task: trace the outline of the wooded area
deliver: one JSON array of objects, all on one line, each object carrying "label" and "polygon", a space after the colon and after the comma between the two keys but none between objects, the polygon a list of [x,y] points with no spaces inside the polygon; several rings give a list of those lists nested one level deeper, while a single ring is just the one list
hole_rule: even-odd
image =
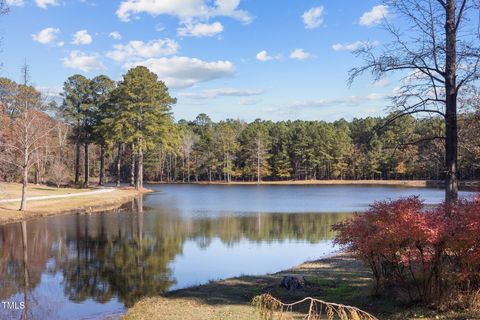
[{"label": "wooded area", "polygon": [[[404,76],[392,97],[392,112],[386,117],[344,120],[327,123],[319,120],[274,122],[257,120],[251,123],[231,119],[214,123],[203,113],[191,122],[181,120],[174,124],[171,108],[176,102],[170,95],[164,82],[144,66],[132,69],[117,83],[103,75],[90,79],[77,74],[65,80],[61,102],[47,101],[30,83],[27,65],[22,72],[22,85],[5,78],[0,78],[1,137],[0,173],[4,181],[23,181],[25,190],[28,181],[89,186],[91,177],[97,178],[99,185],[104,185],[108,177],[119,185],[123,181],[141,190],[144,178],[150,181],[239,181],[333,179],[446,179],[446,200],[456,200],[458,196],[458,179],[477,179],[479,175],[479,95],[476,85],[480,75],[480,51],[475,40],[480,32],[467,24],[478,7],[476,1],[404,1],[385,1],[405,23],[400,28],[385,21],[386,30],[393,36],[393,42],[380,49],[364,44],[355,52],[366,64],[351,70],[350,82],[370,71],[377,80],[398,71]],[[409,36],[404,35],[401,28],[409,29]],[[23,200],[21,210],[27,205]]]},{"label": "wooded area", "polygon": [[[175,101],[169,94],[163,82],[145,68],[139,67],[129,71],[118,84],[103,75],[90,79],[75,74],[64,83],[63,102],[47,101],[25,80],[26,86],[5,78],[0,79],[1,119],[1,176],[3,181],[21,181],[25,167],[31,182],[40,183],[90,185],[92,177],[100,186],[108,182],[126,182],[141,188],[141,176],[150,181],[180,182],[203,181],[239,181],[333,179],[443,179],[445,175],[444,123],[440,117],[427,118],[397,117],[398,113],[392,113],[387,117],[341,120],[330,123],[322,121],[286,121],[276,122],[259,120],[249,123],[238,120],[213,121],[205,114],[201,114],[193,121],[180,120],[174,123],[170,110]],[[480,176],[480,101],[476,98],[464,102],[459,120],[460,146],[460,178],[477,180]]]}]

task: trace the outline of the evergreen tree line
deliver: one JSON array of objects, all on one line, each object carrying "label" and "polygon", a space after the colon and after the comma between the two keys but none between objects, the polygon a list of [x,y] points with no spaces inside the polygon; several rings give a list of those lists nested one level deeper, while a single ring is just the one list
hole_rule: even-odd
[{"label": "evergreen tree line", "polygon": [[[155,152],[150,153],[148,159],[148,179],[155,181],[212,181],[311,180],[349,179],[354,180],[387,179],[417,179],[440,180],[445,178],[445,151],[442,135],[444,131],[442,119],[437,118],[419,119],[412,116],[398,117],[393,113],[386,117],[370,117],[348,121],[342,119],[334,122],[316,121],[283,121],[277,122],[258,120],[248,123],[237,120],[214,122],[205,114],[201,114],[193,121],[180,120],[176,125],[178,140],[165,144],[159,144]],[[480,152],[480,128],[479,113],[469,112],[460,116],[460,171],[462,179],[477,179],[480,174],[479,166]]]},{"label": "evergreen tree line", "polygon": [[[127,183],[142,189],[143,180],[171,182],[214,181],[236,181],[342,179],[417,179],[440,180],[445,178],[444,123],[440,118],[416,118],[412,116],[399,117],[395,112],[386,117],[370,117],[348,121],[342,119],[334,122],[316,121],[264,121],[259,119],[250,123],[231,119],[214,123],[206,114],[199,114],[194,121],[173,121],[171,107],[177,102],[170,95],[164,83],[145,67],[137,67],[128,71],[121,81],[116,82],[103,75],[90,79],[80,75],[72,75],[64,83],[61,103],[47,102],[35,88],[26,82],[19,84],[5,78],[0,78],[0,175],[4,181],[22,181],[22,173],[35,183],[74,184],[87,187],[94,182],[102,185],[108,182]],[[459,151],[460,175],[462,179],[478,179],[480,175],[480,114],[478,110],[478,99],[468,100],[459,118],[460,146]]]}]

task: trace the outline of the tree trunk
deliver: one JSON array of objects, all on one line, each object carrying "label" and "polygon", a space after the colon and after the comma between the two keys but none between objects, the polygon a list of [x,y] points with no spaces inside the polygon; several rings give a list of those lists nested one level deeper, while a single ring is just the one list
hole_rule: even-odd
[{"label": "tree trunk", "polygon": [[89,145],[86,141],[84,144],[84,187],[87,188],[89,187]]},{"label": "tree trunk", "polygon": [[134,148],[134,144],[132,144],[131,147],[131,155],[130,174],[130,186],[135,186],[135,170],[136,170],[135,166],[136,160]]},{"label": "tree trunk", "polygon": [[190,156],[188,153],[186,158],[187,164],[187,182],[190,183]]},{"label": "tree trunk", "polygon": [[80,181],[80,143],[78,142],[76,142],[75,167],[75,184],[78,185]]},{"label": "tree trunk", "polygon": [[227,154],[227,183],[231,183],[231,163],[230,158],[228,152]]},{"label": "tree trunk", "polygon": [[185,157],[182,157],[182,182],[185,182]]},{"label": "tree trunk", "polygon": [[136,190],[140,190],[143,189],[143,151],[141,146],[139,144],[138,156],[137,154],[138,159],[137,170],[137,178],[136,182],[135,187]]},{"label": "tree trunk", "polygon": [[177,156],[178,155],[174,154],[174,163],[173,176],[173,180],[176,181],[177,181]]},{"label": "tree trunk", "polygon": [[104,143],[102,143],[100,149],[100,166],[99,181],[99,185],[102,186],[105,184],[105,147]]},{"label": "tree trunk", "polygon": [[27,228],[26,221],[22,221],[21,224],[22,233],[23,255],[24,277],[24,307],[22,315],[22,319],[28,319],[29,310],[28,299],[29,286],[28,257],[28,243]]},{"label": "tree trunk", "polygon": [[37,185],[39,184],[39,169],[37,164],[35,165],[34,178],[34,184]]},{"label": "tree trunk", "polygon": [[78,121],[77,123],[77,132],[75,144],[76,144],[75,165],[75,184],[78,185],[80,180],[80,125]]},{"label": "tree trunk", "polygon": [[258,152],[257,155],[257,182],[259,183],[261,182],[260,169],[260,156]]},{"label": "tree trunk", "polygon": [[445,121],[446,127],[445,131],[446,135],[446,189],[445,198],[446,202],[458,200],[458,188],[457,165],[458,157],[457,153],[458,143],[457,112],[457,93],[456,74],[457,62],[456,45],[457,37],[456,35],[455,0],[448,0],[446,8],[446,22],[445,26],[446,38],[446,59],[445,76],[446,110]]},{"label": "tree trunk", "polygon": [[117,177],[116,186],[119,187],[121,183],[121,143],[119,143],[118,146],[117,163],[116,162],[117,170]]},{"label": "tree trunk", "polygon": [[27,159],[27,155],[25,155],[25,160],[23,168],[22,190],[21,199],[21,205],[19,210],[22,211],[28,210],[27,209],[27,194],[28,174],[28,170]]}]

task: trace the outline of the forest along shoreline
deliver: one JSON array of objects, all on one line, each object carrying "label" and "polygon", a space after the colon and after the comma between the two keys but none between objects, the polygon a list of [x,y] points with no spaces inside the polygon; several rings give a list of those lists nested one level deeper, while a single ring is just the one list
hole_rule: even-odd
[{"label": "forest along shoreline", "polygon": [[[131,187],[115,187],[113,191],[106,194],[79,195],[57,199],[29,201],[29,211],[18,211],[18,202],[0,203],[0,225],[36,218],[67,214],[87,214],[112,211],[131,201],[140,195],[149,193],[154,191],[147,188],[138,191]],[[148,182],[148,184],[155,185],[180,184],[205,185],[316,185],[381,185],[411,187],[443,187],[445,181],[427,180],[284,180],[282,181],[263,181],[259,183],[255,181],[232,181],[228,183],[224,181],[158,182]],[[43,185],[33,185],[28,188],[31,190],[30,197],[75,193],[99,190],[98,188],[80,189],[70,188],[54,188]],[[0,183],[0,199],[19,198],[18,191],[11,189],[20,188],[20,184]],[[459,186],[464,189],[476,191],[480,189],[480,181],[462,181]],[[12,193],[5,192],[5,188]]]},{"label": "forest along shoreline", "polygon": [[[20,201],[4,203],[0,203],[0,225],[4,225],[17,222],[38,218],[61,215],[74,214],[88,214],[112,211],[117,209],[141,195],[153,191],[148,189],[143,189],[139,191],[131,187],[118,187],[107,193],[96,193],[88,194],[89,191],[101,190],[101,188],[75,189],[76,188],[53,188],[43,185],[33,185],[28,188],[31,190],[29,197],[60,195],[66,195],[63,198],[29,201],[29,209],[26,211],[18,211],[18,205]],[[17,190],[21,186],[17,184],[0,183],[0,199],[12,199],[20,197]],[[75,194],[69,198],[69,194]],[[80,194],[83,192],[87,193],[84,195]]]},{"label": "forest along shoreline", "polygon": [[[191,182],[173,181],[169,182],[165,181],[148,181],[147,184],[155,185],[168,184],[184,184],[207,185],[386,185],[412,187],[444,187],[446,181],[442,180],[294,180],[266,181],[256,182],[258,181],[232,181],[228,182],[215,180],[217,181],[189,181]],[[465,188],[480,188],[480,180],[473,180],[469,181],[460,181],[460,187]]]}]

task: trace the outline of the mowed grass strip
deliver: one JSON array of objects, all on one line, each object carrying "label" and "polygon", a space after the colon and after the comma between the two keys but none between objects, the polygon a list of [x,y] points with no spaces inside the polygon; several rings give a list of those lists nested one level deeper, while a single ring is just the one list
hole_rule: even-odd
[{"label": "mowed grass strip", "polygon": [[[86,189],[74,188],[56,188],[44,185],[40,185],[28,184],[28,190],[27,197],[45,196],[56,195],[62,195],[66,194],[86,192],[94,190],[90,188]],[[21,192],[22,184],[18,183],[0,183],[0,200],[7,199],[18,198],[21,196]]]},{"label": "mowed grass strip", "polygon": [[[53,188],[45,186],[30,186],[27,197],[59,195],[78,194],[74,196],[62,198],[30,201],[27,201],[27,210],[23,212],[18,211],[20,202],[0,203],[0,224],[10,223],[29,219],[61,214],[82,213],[90,213],[106,211],[115,209],[127,202],[138,196],[141,193],[129,188],[114,189],[116,190],[106,193],[90,194],[82,195],[81,193],[94,191],[97,189],[91,189]],[[18,198],[21,185],[0,184],[0,199],[5,199]],[[9,193],[8,198],[3,195]],[[2,189],[6,191],[2,195]]]}]

